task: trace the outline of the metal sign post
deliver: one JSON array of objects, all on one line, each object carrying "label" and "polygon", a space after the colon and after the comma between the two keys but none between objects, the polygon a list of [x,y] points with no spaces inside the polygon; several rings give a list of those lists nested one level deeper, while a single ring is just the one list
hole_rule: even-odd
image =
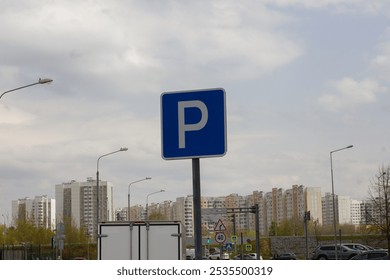
[{"label": "metal sign post", "polygon": [[202,233],[201,228],[202,230],[201,217],[201,202],[200,179],[200,162],[199,158],[193,158],[192,161],[193,188],[193,204],[194,226],[194,230],[195,260],[202,260]]},{"label": "metal sign post", "polygon": [[161,94],[161,134],[162,148],[161,150],[162,158],[167,160],[176,159],[192,159],[193,193],[194,229],[195,259],[202,260],[202,234],[201,211],[200,170],[200,158],[223,156],[226,152],[226,114],[225,91],[221,88],[178,92],[169,92]]},{"label": "metal sign post", "polygon": [[[255,221],[256,241],[256,248],[257,258],[259,261],[260,257],[260,244],[259,215],[259,206],[260,205],[256,204],[254,206],[250,207],[229,208],[227,208],[227,213],[229,214],[246,213],[251,213],[255,214]],[[241,232],[241,246],[243,246],[243,237]],[[241,247],[241,251],[243,254],[243,250]]]}]

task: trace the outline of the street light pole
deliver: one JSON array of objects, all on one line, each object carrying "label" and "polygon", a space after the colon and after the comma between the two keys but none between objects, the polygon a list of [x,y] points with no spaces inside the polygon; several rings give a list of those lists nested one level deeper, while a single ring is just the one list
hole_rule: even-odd
[{"label": "street light pole", "polygon": [[13,89],[3,92],[0,96],[0,99],[7,93],[18,90],[28,87],[40,84],[44,84],[52,82],[54,80],[46,78],[42,79],[40,78],[38,81],[38,82],[30,84]]},{"label": "street light pole", "polygon": [[96,184],[97,188],[96,193],[97,191],[97,196],[96,203],[97,201],[96,208],[96,230],[97,246],[98,244],[98,238],[99,240],[98,233],[99,214],[100,207],[99,206],[99,195],[100,197],[99,188],[99,163],[100,159],[106,156],[116,153],[129,150],[127,149],[129,148],[119,148],[121,149],[105,154],[100,156],[97,160],[97,165],[96,180]]},{"label": "street light pole", "polygon": [[354,145],[349,145],[349,146],[339,149],[331,151],[330,154],[331,173],[332,194],[332,198],[333,214],[333,225],[334,235],[335,253],[335,257],[336,261],[338,259],[337,248],[337,239],[336,220],[336,211],[335,198],[334,185],[333,172],[332,155],[333,153],[346,149],[352,148],[353,146]]},{"label": "street light pole", "polygon": [[146,203],[145,216],[145,220],[148,220],[148,202],[149,196],[153,195],[154,194],[160,193],[161,192],[165,192],[165,190],[161,189],[161,190],[151,193],[147,195]]},{"label": "street light pole", "polygon": [[[390,234],[389,213],[390,212],[389,205],[389,193],[388,189],[389,185],[389,174],[385,171],[383,171],[381,175],[378,177],[379,203],[380,211],[379,209],[380,224],[382,227],[382,217],[384,213],[385,217],[385,221],[386,225],[385,224],[384,230],[386,231],[387,247],[390,248]],[[382,185],[383,189],[383,198],[385,205],[384,204],[385,209],[383,211],[381,210],[382,206],[382,198],[380,193],[381,185],[379,181],[379,180],[382,176],[383,177],[383,181]],[[388,257],[389,261],[390,259],[390,254]]]},{"label": "street light pole", "polygon": [[127,218],[129,222],[130,220],[130,189],[131,185],[139,182],[152,179],[151,177],[145,177],[145,178],[140,180],[134,181],[130,183],[129,182],[128,189],[128,203]]}]

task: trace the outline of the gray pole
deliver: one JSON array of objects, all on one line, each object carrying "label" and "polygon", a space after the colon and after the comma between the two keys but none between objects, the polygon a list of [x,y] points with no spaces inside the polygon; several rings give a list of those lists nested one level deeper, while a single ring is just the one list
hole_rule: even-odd
[{"label": "gray pole", "polygon": [[346,149],[352,148],[353,146],[354,145],[349,145],[349,146],[339,149],[331,151],[330,154],[331,173],[332,194],[332,198],[333,214],[333,227],[334,235],[335,253],[335,257],[336,261],[338,259],[337,244],[337,238],[336,219],[336,205],[335,198],[334,185],[333,172],[332,157],[332,153],[340,151]]},{"label": "gray pole", "polygon": [[241,248],[241,260],[245,259],[244,258],[243,256],[244,252],[244,248],[243,250],[244,245],[243,240],[243,234],[244,233],[240,232],[240,236]]},{"label": "gray pole", "polygon": [[[98,236],[99,232],[98,234],[99,215],[99,208],[100,210],[99,203],[99,171],[97,166],[96,179],[97,183],[96,184],[97,188],[96,193],[97,193],[97,197],[96,202],[97,200],[96,211],[97,211],[96,218],[96,234],[97,242],[96,244],[98,249],[98,243],[99,239]],[[98,164],[97,165],[98,167]]]},{"label": "gray pole", "polygon": [[311,211],[306,211],[304,214],[304,223],[305,239],[305,259],[307,260],[309,259],[308,254],[308,227],[307,222],[309,218],[310,212]]},{"label": "gray pole", "polygon": [[201,213],[201,202],[200,179],[200,162],[199,158],[193,158],[192,161],[193,188],[193,202],[194,224],[194,233],[195,255],[195,260],[202,260],[202,236]]},{"label": "gray pole", "polygon": [[260,260],[260,238],[259,221],[259,206],[257,203],[255,206],[255,218],[256,242],[256,251],[257,255],[256,259],[259,260]]},{"label": "gray pole", "polygon": [[96,203],[97,201],[96,210],[97,210],[96,217],[96,245],[97,259],[99,259],[98,251],[99,249],[98,242],[99,244],[99,235],[98,231],[99,217],[99,209],[100,211],[99,202],[99,198],[100,194],[99,187],[99,162],[101,158],[106,156],[114,154],[119,152],[126,151],[129,149],[127,148],[119,148],[121,149],[102,155],[99,158],[98,156],[96,167],[97,172],[96,173],[96,180],[97,180],[96,184],[97,188],[96,193],[97,191],[97,196]]},{"label": "gray pole", "polygon": [[333,174],[332,157],[332,153],[334,152],[330,152],[330,157],[331,171],[331,175],[332,193],[332,198],[333,216],[333,225],[334,237],[335,253],[335,257],[336,261],[338,258],[337,243],[337,239],[336,220],[336,206],[335,202],[334,183]]}]

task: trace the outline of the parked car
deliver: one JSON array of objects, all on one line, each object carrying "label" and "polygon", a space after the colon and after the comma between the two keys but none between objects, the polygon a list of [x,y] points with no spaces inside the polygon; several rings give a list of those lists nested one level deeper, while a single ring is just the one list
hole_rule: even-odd
[{"label": "parked car", "polygon": [[352,260],[387,260],[389,259],[389,255],[388,251],[384,250],[371,250],[367,251],[364,251],[355,256],[350,259]]},{"label": "parked car", "polygon": [[88,260],[84,257],[76,257],[72,260]]},{"label": "parked car", "polygon": [[[257,253],[249,253],[247,254],[243,254],[243,258],[241,258],[241,254],[236,255],[233,259],[236,260],[242,260],[240,259],[247,260],[257,260]],[[260,260],[263,260],[262,256],[260,254]]]},{"label": "parked car", "polygon": [[278,260],[297,260],[297,257],[295,253],[288,252],[286,253],[277,254],[271,259]]},{"label": "parked car", "polygon": [[[319,260],[321,260],[336,259],[335,246],[336,245],[320,245],[316,247],[316,248],[312,253],[312,259]],[[356,249],[352,249],[344,245],[337,245],[337,259],[350,259],[355,256],[359,254],[361,251]]]},{"label": "parked car", "polygon": [[357,243],[343,243],[342,245],[346,246],[352,249],[363,251],[373,250],[374,248],[372,247]]},{"label": "parked car", "polygon": [[208,258],[210,260],[229,260],[230,258],[228,253],[224,252],[220,253],[221,252],[216,252],[214,253],[209,255]]},{"label": "parked car", "polygon": [[186,251],[186,260],[194,260],[195,258],[195,249],[193,248],[187,248]]}]

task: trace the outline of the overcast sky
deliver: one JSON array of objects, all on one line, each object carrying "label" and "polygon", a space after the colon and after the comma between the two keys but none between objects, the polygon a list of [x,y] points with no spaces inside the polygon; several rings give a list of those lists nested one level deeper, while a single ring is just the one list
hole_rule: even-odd
[{"label": "overcast sky", "polygon": [[98,157],[126,146],[128,151],[101,158],[99,166],[100,178],[114,183],[114,207],[127,207],[128,183],[150,176],[154,179],[131,185],[132,204],[144,204],[149,193],[164,188],[166,192],[149,197],[149,204],[192,194],[192,172],[190,159],[168,161],[161,158],[160,97],[163,92],[211,88],[224,88],[226,92],[227,120],[227,152],[224,157],[201,159],[201,192],[203,196],[247,195],[256,190],[268,192],[275,187],[287,189],[296,184],[308,187],[320,187],[323,193],[331,191],[330,151],[350,145],[355,147],[333,154],[334,184],[336,193],[356,199],[366,199],[369,186],[379,167],[390,163],[390,132],[388,123],[390,115],[390,3],[386,0],[361,0],[167,1],[12,1],[0,0],[0,93],[35,82],[41,77],[55,80],[50,85],[38,85],[8,93],[0,99],[0,215],[11,218],[11,200],[45,194],[55,199],[55,185],[72,180],[83,181],[88,177],[96,178]]}]

